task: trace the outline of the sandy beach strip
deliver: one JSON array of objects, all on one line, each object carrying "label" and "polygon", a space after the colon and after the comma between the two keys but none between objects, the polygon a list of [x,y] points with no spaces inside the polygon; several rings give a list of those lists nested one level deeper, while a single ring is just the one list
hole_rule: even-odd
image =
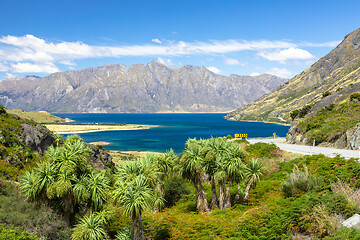
[{"label": "sandy beach strip", "polygon": [[83,133],[96,132],[103,131],[132,130],[136,130],[149,129],[154,127],[158,127],[158,125],[143,125],[129,124],[123,125],[93,124],[45,124],[46,127],[51,131],[58,134],[70,134]]}]

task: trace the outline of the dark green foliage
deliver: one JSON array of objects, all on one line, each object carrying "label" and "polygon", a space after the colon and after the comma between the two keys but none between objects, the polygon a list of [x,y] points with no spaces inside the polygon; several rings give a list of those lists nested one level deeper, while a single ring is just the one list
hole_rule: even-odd
[{"label": "dark green foliage", "polygon": [[307,105],[303,107],[300,111],[298,115],[299,118],[303,118],[306,114],[308,114],[312,107],[309,105]]},{"label": "dark green foliage", "polygon": [[174,175],[165,180],[163,188],[164,188],[164,193],[165,205],[166,207],[170,207],[176,204],[176,203],[181,197],[190,193],[189,187],[187,185],[184,180],[180,176],[176,175]]},{"label": "dark green foliage", "polygon": [[340,91],[344,88],[340,87],[336,89],[336,92]]},{"label": "dark green foliage", "polygon": [[299,115],[300,111],[301,110],[295,109],[297,110],[292,111],[290,114],[291,119],[293,120]]},{"label": "dark green foliage", "polygon": [[36,234],[37,236],[49,239],[69,239],[71,234],[70,228],[66,227],[64,222],[61,216],[55,213],[47,207],[42,205],[36,206],[35,204],[27,202],[21,194],[16,186],[12,184],[0,179],[0,222],[8,226],[18,227],[23,230]]},{"label": "dark green foliage", "polygon": [[322,96],[324,98],[331,95],[332,94],[328,91],[327,91],[323,93]]},{"label": "dark green foliage", "polygon": [[250,157],[256,158],[260,158],[265,157],[270,158],[275,157],[274,150],[278,150],[279,149],[275,144],[259,143],[254,143],[256,144],[252,144],[246,147],[246,151],[250,154]]},{"label": "dark green foliage", "polygon": [[335,104],[330,104],[330,105],[325,107],[324,109],[327,111],[331,111],[335,108]]},{"label": "dark green foliage", "polygon": [[350,95],[350,100],[351,102],[354,98],[355,99],[359,101],[360,101],[360,93],[354,93]]},{"label": "dark green foliage", "polygon": [[239,144],[241,143],[250,144],[247,140],[243,139],[237,139],[233,141]]},{"label": "dark green foliage", "polygon": [[9,163],[2,160],[0,160],[0,177],[7,179],[16,180],[16,179],[18,175],[18,169],[14,166]]},{"label": "dark green foliage", "polygon": [[0,105],[0,115],[6,114],[6,109],[5,108],[1,103]]},{"label": "dark green foliage", "polygon": [[152,236],[154,240],[161,240],[170,239],[171,237],[171,233],[170,228],[168,224],[162,224],[156,227],[159,227],[157,228],[156,228]]},{"label": "dark green foliage", "polygon": [[234,138],[230,135],[228,135],[227,134],[226,139],[230,140]]},{"label": "dark green foliage", "polygon": [[354,227],[352,228],[348,228],[344,227],[335,232],[334,236],[326,238],[328,240],[337,240],[341,239],[352,240],[356,240],[360,239],[360,230]]},{"label": "dark green foliage", "polygon": [[38,238],[38,237],[25,231],[23,231],[18,228],[10,228],[4,224],[0,224],[0,239],[3,240],[37,240]]}]

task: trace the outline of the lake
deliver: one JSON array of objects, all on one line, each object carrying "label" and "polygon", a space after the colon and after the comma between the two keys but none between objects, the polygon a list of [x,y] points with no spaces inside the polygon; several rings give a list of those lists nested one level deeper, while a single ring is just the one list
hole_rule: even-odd
[{"label": "lake", "polygon": [[103,148],[110,150],[139,151],[151,151],[164,152],[171,148],[177,153],[183,152],[185,143],[188,138],[202,138],[219,137],[237,134],[248,134],[248,138],[265,137],[271,137],[275,131],[276,136],[285,137],[290,126],[287,126],[269,123],[237,121],[229,121],[224,119],[225,113],[52,113],[57,116],[66,117],[80,123],[103,123],[161,125],[160,127],[143,130],[133,130],[109,131],[86,133],[78,134],[87,142],[104,141],[111,143]]}]

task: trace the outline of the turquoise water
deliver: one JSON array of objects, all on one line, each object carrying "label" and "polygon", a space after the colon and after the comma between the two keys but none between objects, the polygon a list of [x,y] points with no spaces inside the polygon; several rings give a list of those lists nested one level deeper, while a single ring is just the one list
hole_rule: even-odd
[{"label": "turquoise water", "polygon": [[281,137],[285,137],[289,127],[276,124],[258,122],[230,121],[223,118],[227,114],[219,113],[193,113],[189,114],[171,113],[167,114],[145,113],[140,114],[120,113],[115,114],[109,113],[104,114],[92,113],[53,113],[55,115],[69,118],[80,123],[116,123],[139,124],[162,125],[160,127],[144,130],[134,130],[108,131],[78,134],[87,142],[102,141],[108,142],[111,144],[104,147],[109,150],[155,151],[163,152],[171,148],[177,153],[183,152],[185,143],[188,138],[202,138],[219,137],[241,133],[248,134],[249,138],[260,137],[268,137],[272,136],[274,132]]}]

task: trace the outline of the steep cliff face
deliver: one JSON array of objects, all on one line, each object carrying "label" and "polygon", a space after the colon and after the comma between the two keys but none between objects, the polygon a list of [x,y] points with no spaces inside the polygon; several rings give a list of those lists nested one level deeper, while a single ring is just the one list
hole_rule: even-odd
[{"label": "steep cliff face", "polygon": [[247,120],[270,121],[277,118],[286,120],[290,123],[290,112],[296,109],[299,109],[308,104],[313,104],[322,99],[323,93],[327,92],[334,93],[340,88],[344,88],[349,85],[360,81],[360,28],[345,37],[343,41],[333,50],[310,67],[283,85],[277,88],[272,92],[251,103],[228,114],[227,118],[234,120]]},{"label": "steep cliff face", "polygon": [[56,73],[44,78],[30,77],[4,80],[0,82],[0,103],[9,108],[19,108],[25,110],[44,110],[52,112],[149,112],[174,111],[203,112],[213,111],[218,112],[229,111],[253,101],[287,81],[283,79],[267,74],[254,77],[233,75],[228,77],[215,74],[204,67],[199,67],[188,65],[181,68],[171,68],[154,61],[146,65],[138,64],[129,67],[119,64],[106,65],[102,67],[81,70]]}]

